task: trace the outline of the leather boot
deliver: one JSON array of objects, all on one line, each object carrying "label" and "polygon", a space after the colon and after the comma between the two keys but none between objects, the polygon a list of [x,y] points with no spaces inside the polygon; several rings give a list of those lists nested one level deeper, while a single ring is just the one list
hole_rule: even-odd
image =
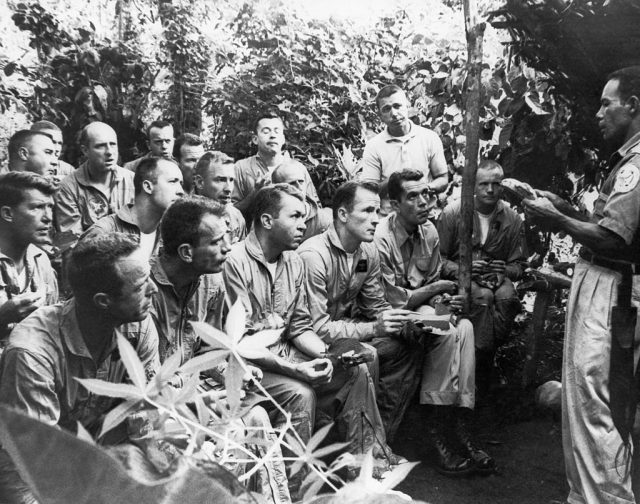
[{"label": "leather boot", "polygon": [[457,412],[455,424],[455,434],[457,438],[462,445],[470,459],[472,460],[476,471],[481,474],[490,474],[496,472],[496,464],[494,459],[486,452],[480,448],[468,429],[463,412]]},{"label": "leather boot", "polygon": [[436,470],[442,474],[449,476],[462,476],[470,474],[474,468],[473,461],[469,458],[462,457],[452,449],[445,433],[443,429],[438,427],[434,427],[430,429],[430,434],[435,458]]}]

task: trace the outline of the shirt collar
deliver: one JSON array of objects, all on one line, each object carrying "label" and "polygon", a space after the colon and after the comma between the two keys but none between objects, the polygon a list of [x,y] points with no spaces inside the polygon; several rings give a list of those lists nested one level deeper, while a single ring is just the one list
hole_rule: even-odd
[{"label": "shirt collar", "polygon": [[150,260],[150,266],[152,275],[154,280],[158,283],[162,285],[174,287],[172,283],[168,278],[164,269],[162,266],[159,255],[154,255]]},{"label": "shirt collar", "polygon": [[[33,265],[37,258],[41,256],[44,252],[38,247],[32,244],[29,244],[26,250],[25,255],[25,259],[28,264]],[[7,256],[0,250],[0,261],[9,261],[13,263],[13,260]]]},{"label": "shirt collar", "polygon": [[134,203],[130,203],[120,208],[117,212],[117,217],[126,223],[133,225],[140,228],[136,215],[133,211]]},{"label": "shirt collar", "polygon": [[[95,183],[89,179],[89,175],[88,166],[88,162],[83,162],[74,173],[75,176],[78,183],[85,186],[90,186],[95,187]],[[123,169],[117,165],[111,170],[112,180],[111,184],[113,185],[120,182],[124,178]]]},{"label": "shirt collar", "polygon": [[[397,214],[395,212],[389,215],[389,226],[393,233],[397,244],[401,248],[407,240],[408,241],[412,236],[406,230],[403,225],[399,222],[397,218]],[[418,226],[416,233],[423,242],[425,238],[422,225]]]},{"label": "shirt collar", "polygon": [[405,143],[417,135],[417,128],[414,124],[412,120],[409,119],[410,131],[405,135],[399,137],[391,135],[388,130],[388,127],[384,129],[383,134],[383,140],[387,143],[394,142]]},{"label": "shirt collar", "polygon": [[[266,267],[267,266],[267,262],[261,245],[254,230],[252,229],[247,236],[244,241],[245,247],[249,255],[257,261],[261,263]],[[276,262],[279,263],[283,257],[281,253]]]},{"label": "shirt collar", "polygon": [[[93,360],[93,358],[84,340],[80,330],[77,318],[76,305],[75,299],[73,298],[64,303],[62,310],[62,319],[60,327],[60,336],[65,342],[69,351],[75,355]],[[112,337],[111,346],[106,355],[109,355],[117,345],[116,339]]]},{"label": "shirt collar", "polygon": [[[335,224],[333,223],[328,227],[326,232],[330,243],[333,247],[337,248],[343,252],[343,253],[347,254],[347,253],[343,246],[335,228]],[[361,250],[362,246],[360,244],[353,253],[356,254]]]},{"label": "shirt collar", "polygon": [[640,142],[640,131],[634,135],[628,140],[618,149],[616,153],[619,154],[620,158],[623,158],[628,155],[631,150]]}]

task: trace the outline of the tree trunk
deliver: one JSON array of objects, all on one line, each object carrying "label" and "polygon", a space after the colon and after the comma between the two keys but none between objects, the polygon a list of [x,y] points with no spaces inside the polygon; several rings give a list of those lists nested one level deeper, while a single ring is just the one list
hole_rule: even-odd
[{"label": "tree trunk", "polygon": [[469,313],[470,305],[473,220],[474,208],[474,191],[476,174],[478,162],[479,140],[479,121],[482,54],[482,47],[485,24],[478,22],[477,4],[475,0],[464,0],[465,29],[466,33],[468,54],[465,105],[465,123],[466,139],[465,162],[462,180],[461,204],[460,241],[460,260],[459,289],[465,300],[465,313]]}]

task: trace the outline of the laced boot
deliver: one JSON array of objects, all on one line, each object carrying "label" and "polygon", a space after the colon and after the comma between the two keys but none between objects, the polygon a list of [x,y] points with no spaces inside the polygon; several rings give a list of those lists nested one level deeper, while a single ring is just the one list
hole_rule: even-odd
[{"label": "laced boot", "polygon": [[469,431],[463,414],[460,412],[456,415],[455,430],[455,434],[459,442],[461,443],[467,454],[473,462],[476,472],[483,474],[490,474],[496,472],[496,464],[494,459],[485,451],[481,449]]},{"label": "laced boot", "polygon": [[436,406],[432,408],[432,419],[429,433],[435,458],[436,469],[441,473],[450,476],[461,476],[469,474],[473,471],[473,461],[468,458],[460,456],[451,446],[447,434],[447,427],[450,423],[450,408],[446,406]]}]

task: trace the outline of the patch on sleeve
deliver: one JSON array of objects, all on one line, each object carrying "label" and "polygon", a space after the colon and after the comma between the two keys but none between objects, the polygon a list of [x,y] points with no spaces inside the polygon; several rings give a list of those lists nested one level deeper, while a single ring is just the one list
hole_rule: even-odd
[{"label": "patch on sleeve", "polygon": [[636,166],[629,164],[622,167],[616,175],[615,183],[613,188],[614,192],[623,193],[629,192],[635,188],[640,180],[640,171]]}]

